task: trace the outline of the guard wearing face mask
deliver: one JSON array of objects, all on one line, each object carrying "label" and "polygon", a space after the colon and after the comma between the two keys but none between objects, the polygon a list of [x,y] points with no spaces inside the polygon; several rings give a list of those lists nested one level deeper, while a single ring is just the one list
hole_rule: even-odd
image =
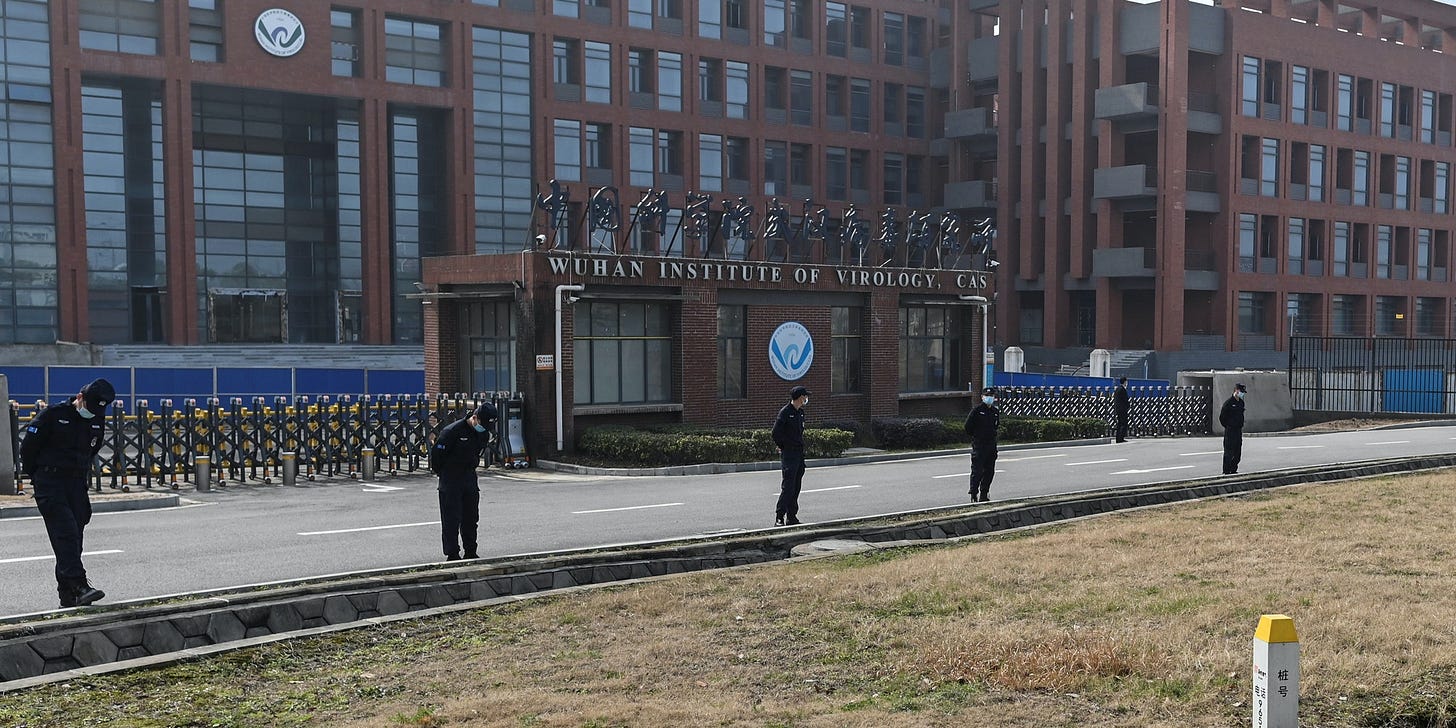
[{"label": "guard wearing face mask", "polygon": [[972,501],[989,502],[989,487],[994,479],[996,461],[998,452],[997,443],[1000,412],[994,405],[996,400],[994,387],[985,387],[982,392],[982,403],[972,410],[964,425],[965,432],[970,436],[972,445],[970,485],[969,492]]},{"label": "guard wearing face mask", "polygon": [[804,386],[793,386],[789,393],[790,401],[778,412],[771,436],[781,453],[781,492],[775,508],[775,526],[798,525],[799,498],[805,467],[803,436],[804,426],[803,408],[808,403],[811,392]]},{"label": "guard wearing face mask", "polygon": [[61,608],[89,605],[105,597],[104,592],[91,586],[81,559],[84,530],[92,515],[87,483],[93,461],[105,437],[105,409],[116,398],[113,386],[106,379],[97,379],[84,386],[71,401],[47,407],[28,424],[21,447],[22,471],[31,478],[33,494],[56,558],[55,572]]},{"label": "guard wearing face mask", "polygon": [[451,423],[440,432],[430,452],[429,463],[431,471],[438,475],[443,549],[447,561],[460,560],[462,543],[466,559],[477,559],[477,531],[479,516],[479,490],[476,470],[483,451],[488,445],[498,413],[492,403],[484,403],[475,409],[469,417]]},{"label": "guard wearing face mask", "polygon": [[1245,398],[1247,390],[1244,384],[1236,383],[1231,397],[1223,404],[1219,416],[1219,422],[1224,427],[1223,456],[1223,474],[1234,474],[1238,472],[1238,467],[1241,459],[1242,435],[1245,419]]}]

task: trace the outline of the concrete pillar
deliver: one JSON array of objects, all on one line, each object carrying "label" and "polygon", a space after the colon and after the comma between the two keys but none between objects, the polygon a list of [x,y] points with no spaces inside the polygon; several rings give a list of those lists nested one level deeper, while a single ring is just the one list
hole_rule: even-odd
[{"label": "concrete pillar", "polygon": [[1111,375],[1110,363],[1111,365],[1111,354],[1108,350],[1099,348],[1093,350],[1090,354],[1090,365],[1089,372],[1090,376],[1096,377],[1109,378]]},{"label": "concrete pillar", "polygon": [[1009,373],[1023,373],[1025,365],[1025,355],[1024,350],[1020,347],[1012,346],[1005,349],[1004,354],[1003,370]]}]

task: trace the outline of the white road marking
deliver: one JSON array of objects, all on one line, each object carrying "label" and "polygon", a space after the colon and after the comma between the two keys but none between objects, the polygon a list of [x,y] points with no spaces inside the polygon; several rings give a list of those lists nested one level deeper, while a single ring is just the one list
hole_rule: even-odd
[{"label": "white road marking", "polygon": [[1402,440],[1400,441],[1392,441],[1370,442],[1365,444],[1370,446],[1381,445],[1406,444],[1412,442],[1408,440]]},{"label": "white road marking", "polygon": [[1209,455],[1222,454],[1222,451],[1207,451],[1205,452],[1182,453],[1178,456],[1194,456]]},{"label": "white road marking", "polygon": [[387,492],[404,490],[404,488],[400,486],[395,486],[373,483],[366,483],[363,487],[363,492]]},{"label": "white road marking", "polygon": [[1125,462],[1128,458],[1119,458],[1117,459],[1113,459],[1090,461],[1085,461],[1069,463],[1065,464],[1068,466],[1076,466],[1083,465],[1100,464],[1118,462]]},{"label": "white road marking", "polygon": [[1040,459],[1066,457],[1069,455],[1065,453],[1060,454],[1056,454],[1032,456],[1013,458],[998,458],[997,463],[1015,462]]},{"label": "white road marking", "polygon": [[679,502],[675,503],[667,503],[637,506],[602,509],[570,512],[575,515],[624,511],[679,506],[684,505],[684,503]]},{"label": "white road marking", "polygon": [[932,476],[933,479],[942,479],[947,478],[966,477],[970,475],[969,471],[962,473],[958,473],[948,474],[942,475]]},{"label": "white road marking", "polygon": [[1146,473],[1193,468],[1197,466],[1190,465],[1188,466],[1177,466],[1157,468],[1141,469],[1132,469],[1111,473],[1112,475],[1133,474],[1144,474]]},{"label": "white road marking", "polygon": [[[5,559],[0,559],[0,564],[14,563],[35,561],[52,560],[56,559],[54,555],[47,555],[43,556],[20,557]],[[84,552],[81,556],[90,556],[125,553],[121,550],[102,550],[98,551]]]},{"label": "white road marking", "polygon": [[1299,446],[1280,446],[1276,449],[1285,450],[1308,449],[1316,449],[1326,447],[1322,445],[1303,445]]},{"label": "white road marking", "polygon": [[846,486],[842,486],[804,490],[801,492],[805,493],[811,493],[860,488],[860,485],[850,485]]},{"label": "white road marking", "polygon": [[425,522],[402,524],[396,524],[379,526],[355,528],[307,532],[300,532],[296,535],[304,536],[321,535],[328,535],[393,529],[426,526],[439,525],[441,521],[433,521],[429,522]]}]

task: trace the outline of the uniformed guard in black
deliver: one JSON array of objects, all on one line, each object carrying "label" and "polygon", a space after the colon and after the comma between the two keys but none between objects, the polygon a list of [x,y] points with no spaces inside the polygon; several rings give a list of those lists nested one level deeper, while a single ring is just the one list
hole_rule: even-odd
[{"label": "uniformed guard in black", "polygon": [[802,485],[802,479],[805,469],[803,436],[804,416],[802,409],[808,402],[811,392],[803,386],[795,386],[789,392],[790,402],[782,407],[777,416],[772,432],[772,439],[780,450],[782,475],[781,492],[775,508],[775,525],[796,525],[800,523],[797,514],[799,509],[798,500]]},{"label": "uniformed guard in black", "polygon": [[485,403],[476,408],[472,414],[445,427],[439,434],[430,454],[430,469],[440,477],[438,489],[441,515],[443,551],[448,561],[460,560],[462,543],[465,559],[477,559],[477,532],[479,517],[479,490],[476,470],[483,450],[487,447],[498,413],[493,404]]},{"label": "uniformed guard in black", "polygon": [[1245,418],[1245,406],[1246,386],[1238,382],[1231,397],[1222,406],[1219,416],[1219,422],[1224,428],[1224,441],[1223,474],[1237,474],[1241,458],[1242,434]]},{"label": "uniformed guard in black", "polygon": [[1116,424],[1115,429],[1115,442],[1122,443],[1126,441],[1128,432],[1128,422],[1130,407],[1130,403],[1127,377],[1120,378],[1117,386],[1114,391],[1114,408]]},{"label": "uniformed guard in black", "polygon": [[972,410],[964,425],[965,432],[970,436],[972,445],[970,484],[969,493],[974,501],[989,502],[989,489],[995,474],[995,465],[998,453],[997,442],[999,422],[999,411],[994,407],[995,397],[994,388],[987,387],[982,390],[982,403]]},{"label": "uniformed guard in black", "polygon": [[56,558],[55,575],[61,607],[85,606],[105,597],[104,592],[90,585],[81,559],[84,530],[92,515],[86,481],[94,459],[101,446],[105,432],[105,410],[115,397],[114,387],[106,379],[97,379],[83,387],[73,400],[48,407],[36,416],[25,429],[25,436],[21,446],[22,469],[31,479],[34,498],[45,525]]}]

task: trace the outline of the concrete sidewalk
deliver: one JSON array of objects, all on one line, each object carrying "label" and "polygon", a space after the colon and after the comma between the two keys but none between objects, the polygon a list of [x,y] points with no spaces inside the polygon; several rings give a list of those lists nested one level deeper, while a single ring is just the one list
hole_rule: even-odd
[{"label": "concrete sidewalk", "polygon": [[[181,495],[174,493],[131,493],[108,490],[99,493],[93,492],[90,495],[93,513],[100,513],[173,507],[181,504]],[[29,489],[21,495],[0,495],[0,520],[8,518],[37,517],[39,513]]]}]

